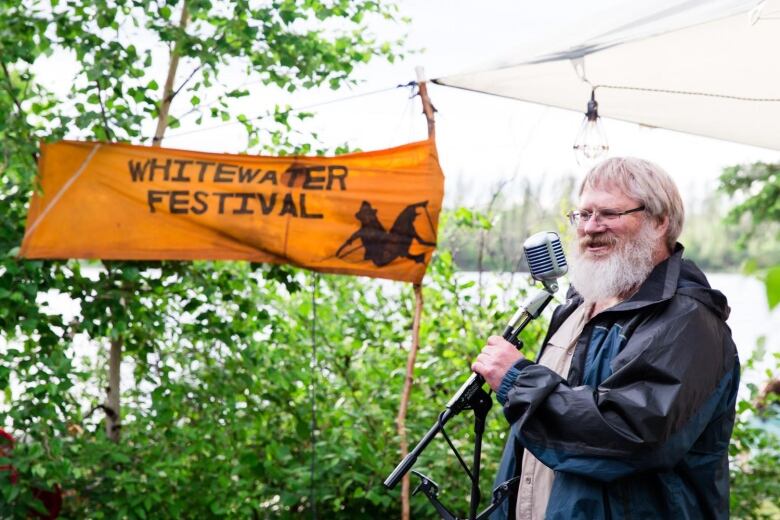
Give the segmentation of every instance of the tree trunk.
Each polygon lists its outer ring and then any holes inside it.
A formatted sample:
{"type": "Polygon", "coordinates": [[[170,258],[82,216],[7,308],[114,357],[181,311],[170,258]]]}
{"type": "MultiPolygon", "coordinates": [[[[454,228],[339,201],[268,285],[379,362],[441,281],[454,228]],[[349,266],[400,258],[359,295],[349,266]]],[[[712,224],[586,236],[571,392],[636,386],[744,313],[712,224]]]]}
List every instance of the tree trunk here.
{"type": "MultiPolygon", "coordinates": [[[[115,442],[119,442],[121,425],[120,404],[120,387],[121,379],[120,370],[123,341],[119,338],[112,340],[109,361],[109,384],[107,391],[106,408],[107,406],[106,426],[109,439],[115,442]]],[[[168,124],[168,114],[171,102],[174,96],[173,87],[179,60],[179,42],[177,41],[172,51],[168,72],[161,102],[157,127],[153,139],[153,146],[160,146],[168,124]]],[[[180,30],[186,29],[188,15],[186,0],[183,4],[179,25],[180,30]]]]}
{"type": "MultiPolygon", "coordinates": [[[[174,96],[173,86],[178,66],[180,50],[178,40],[172,49],[170,59],[168,72],[161,101],[157,127],[152,142],[152,146],[160,146],[167,128],[169,109],[174,96]]],[[[179,26],[182,31],[186,28],[188,20],[187,2],[183,3],[179,26]]]]}
{"type": "Polygon", "coordinates": [[[120,393],[120,369],[123,343],[121,339],[114,339],[111,341],[109,363],[109,376],[108,385],[106,389],[107,394],[106,399],[106,432],[109,439],[114,442],[118,442],[120,438],[121,428],[120,393]]]}

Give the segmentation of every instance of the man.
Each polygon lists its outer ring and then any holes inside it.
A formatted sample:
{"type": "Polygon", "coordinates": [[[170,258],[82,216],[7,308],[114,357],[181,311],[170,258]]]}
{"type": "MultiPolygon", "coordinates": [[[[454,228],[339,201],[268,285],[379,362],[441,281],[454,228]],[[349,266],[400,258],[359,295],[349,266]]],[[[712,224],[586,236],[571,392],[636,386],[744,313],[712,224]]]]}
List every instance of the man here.
{"type": "Polygon", "coordinates": [[[594,167],[582,182],[578,210],[568,214],[577,234],[576,244],[569,249],[571,287],[566,302],[555,310],[537,362],[528,361],[516,348],[498,336],[492,336],[472,366],[496,392],[511,428],[497,482],[521,475],[519,489],[493,518],[539,519],[658,518],[728,518],[728,445],[734,422],[739,369],[736,349],[725,321],[729,311],[724,295],[710,287],[703,273],[692,262],[682,259],[683,247],[677,243],[684,217],[682,202],[672,179],[656,165],[636,158],[611,158],[594,167]]]}

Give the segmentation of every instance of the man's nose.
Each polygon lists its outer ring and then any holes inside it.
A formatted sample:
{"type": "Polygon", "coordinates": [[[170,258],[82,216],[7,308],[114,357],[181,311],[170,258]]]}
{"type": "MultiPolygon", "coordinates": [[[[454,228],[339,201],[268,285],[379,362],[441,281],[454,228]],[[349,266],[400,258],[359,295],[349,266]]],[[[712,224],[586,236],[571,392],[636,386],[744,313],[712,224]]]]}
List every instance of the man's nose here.
{"type": "Polygon", "coordinates": [[[581,227],[584,234],[591,234],[603,231],[605,227],[601,221],[594,213],[589,220],[585,221],[581,227]]]}

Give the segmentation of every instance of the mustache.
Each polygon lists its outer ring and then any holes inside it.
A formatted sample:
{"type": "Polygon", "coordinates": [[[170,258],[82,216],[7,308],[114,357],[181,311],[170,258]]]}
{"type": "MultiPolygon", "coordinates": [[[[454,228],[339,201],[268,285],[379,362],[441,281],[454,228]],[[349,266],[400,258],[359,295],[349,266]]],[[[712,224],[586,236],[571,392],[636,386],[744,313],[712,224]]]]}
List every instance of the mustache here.
{"type": "Polygon", "coordinates": [[[615,246],[618,242],[618,238],[611,232],[606,231],[589,235],[586,235],[579,239],[580,248],[610,246],[615,246]]]}

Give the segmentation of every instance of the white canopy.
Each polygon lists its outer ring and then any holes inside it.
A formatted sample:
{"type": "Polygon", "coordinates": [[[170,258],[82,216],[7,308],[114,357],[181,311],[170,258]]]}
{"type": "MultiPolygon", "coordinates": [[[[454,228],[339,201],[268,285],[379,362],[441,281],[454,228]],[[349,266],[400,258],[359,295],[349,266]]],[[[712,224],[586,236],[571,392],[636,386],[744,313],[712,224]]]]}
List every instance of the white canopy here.
{"type": "Polygon", "coordinates": [[[673,2],[660,2],[658,10],[570,48],[529,59],[504,60],[480,71],[448,76],[433,80],[439,84],[584,112],[593,87],[601,116],[763,147],[780,150],[780,0],[763,2],[731,0],[690,0],[673,2]]]}

